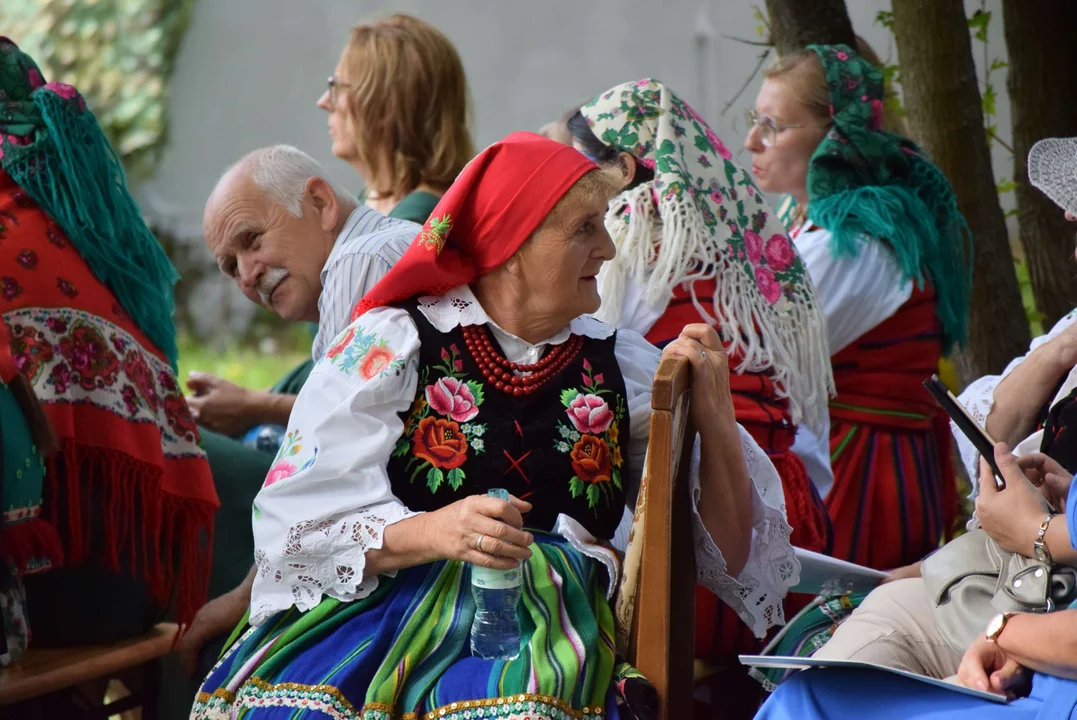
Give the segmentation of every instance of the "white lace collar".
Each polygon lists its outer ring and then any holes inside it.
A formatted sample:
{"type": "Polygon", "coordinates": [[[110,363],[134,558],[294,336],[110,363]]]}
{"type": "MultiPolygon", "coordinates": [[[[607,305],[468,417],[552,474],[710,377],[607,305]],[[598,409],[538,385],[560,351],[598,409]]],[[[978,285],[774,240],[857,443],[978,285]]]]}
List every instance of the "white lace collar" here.
{"type": "MultiPolygon", "coordinates": [[[[425,317],[438,331],[446,333],[457,327],[475,325],[490,325],[502,335],[524,342],[499,327],[486,313],[468,285],[461,285],[440,296],[425,296],[418,299],[418,307],[425,317]]],[[[609,337],[615,332],[614,328],[587,314],[576,318],[565,328],[537,345],[560,344],[566,341],[572,333],[594,339],[604,339],[609,337]]]]}

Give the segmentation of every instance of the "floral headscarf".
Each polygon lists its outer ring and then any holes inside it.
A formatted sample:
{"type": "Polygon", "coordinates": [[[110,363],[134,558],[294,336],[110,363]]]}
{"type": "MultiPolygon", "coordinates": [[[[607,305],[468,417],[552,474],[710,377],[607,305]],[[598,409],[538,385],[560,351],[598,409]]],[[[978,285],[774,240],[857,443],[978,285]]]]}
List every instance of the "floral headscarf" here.
{"type": "Polygon", "coordinates": [[[894,251],[905,277],[922,285],[926,273],[937,295],[937,314],[943,326],[946,347],[966,339],[971,287],[971,234],[948,180],[912,141],[882,129],[884,87],[882,72],[845,45],[813,45],[808,48],[819,56],[828,83],[832,126],[810,159],[807,178],[808,214],[813,222],[832,233],[831,252],[835,255],[857,255],[865,236],[884,240],[894,251]]]}
{"type": "Polygon", "coordinates": [[[597,317],[612,323],[618,321],[628,276],[644,287],[644,299],[655,308],[665,306],[677,286],[687,282],[697,311],[719,329],[729,353],[743,359],[737,372],[759,372],[772,369],[782,395],[789,398],[793,420],[818,426],[826,416],[826,401],[833,384],[822,312],[806,269],[783,227],[749,176],[699,114],[658,80],[646,79],[617,86],[580,108],[598,140],[632,154],[641,164],[654,170],[655,178],[621,194],[610,203],[605,223],[618,249],[616,258],[605,265],[598,278],[603,305],[597,317]],[[694,292],[694,280],[717,280],[712,307],[704,308],[694,292]]]}
{"type": "Polygon", "coordinates": [[[126,189],[123,168],[81,95],[70,85],[46,82],[36,64],[11,41],[0,35],[0,166],[64,231],[97,278],[110,288],[119,302],[153,344],[163,352],[175,370],[177,354],[173,316],[174,303],[172,289],[178,275],[164,251],[145,224],[135,202],[126,189]]]}

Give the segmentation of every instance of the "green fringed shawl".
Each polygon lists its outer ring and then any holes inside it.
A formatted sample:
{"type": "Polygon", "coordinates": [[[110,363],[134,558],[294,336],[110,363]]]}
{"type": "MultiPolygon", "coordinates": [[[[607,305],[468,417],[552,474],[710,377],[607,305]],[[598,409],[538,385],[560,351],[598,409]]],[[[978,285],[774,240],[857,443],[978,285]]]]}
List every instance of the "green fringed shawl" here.
{"type": "Polygon", "coordinates": [[[967,334],[971,287],[971,231],[956,205],[956,198],[947,179],[913,142],[881,129],[883,86],[882,73],[845,45],[809,47],[819,56],[828,82],[833,124],[810,160],[807,181],[810,219],[832,234],[831,251],[834,256],[856,256],[867,237],[885,241],[895,253],[905,278],[923,287],[926,277],[937,295],[937,314],[943,328],[945,349],[964,344],[967,334]]]}
{"type": "Polygon", "coordinates": [[[4,100],[0,105],[0,165],[63,230],[97,278],[105,284],[152,343],[163,352],[175,370],[177,353],[174,320],[173,285],[179,277],[167,256],[143,220],[139,209],[127,189],[122,166],[82,97],[73,87],[57,83],[46,84],[36,64],[9,40],[0,37],[0,87],[4,100]]]}

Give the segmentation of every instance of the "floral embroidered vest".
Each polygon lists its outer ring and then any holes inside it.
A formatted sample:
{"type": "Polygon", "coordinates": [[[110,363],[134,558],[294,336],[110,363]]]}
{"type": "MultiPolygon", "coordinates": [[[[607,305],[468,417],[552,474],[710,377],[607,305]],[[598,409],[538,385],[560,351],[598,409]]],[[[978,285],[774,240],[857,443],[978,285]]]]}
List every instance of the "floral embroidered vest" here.
{"type": "Polygon", "coordinates": [[[418,327],[420,340],[419,381],[413,408],[402,415],[406,427],[387,468],[394,495],[413,510],[435,510],[470,495],[485,494],[490,488],[501,487],[534,506],[524,519],[528,528],[552,531],[559,513],[573,517],[598,539],[611,539],[624,513],[630,429],[624,382],[614,354],[615,335],[603,340],[587,338],[580,353],[568,366],[530,396],[516,398],[488,385],[467,350],[460,327],[441,334],[412,303],[406,307],[418,327]]]}

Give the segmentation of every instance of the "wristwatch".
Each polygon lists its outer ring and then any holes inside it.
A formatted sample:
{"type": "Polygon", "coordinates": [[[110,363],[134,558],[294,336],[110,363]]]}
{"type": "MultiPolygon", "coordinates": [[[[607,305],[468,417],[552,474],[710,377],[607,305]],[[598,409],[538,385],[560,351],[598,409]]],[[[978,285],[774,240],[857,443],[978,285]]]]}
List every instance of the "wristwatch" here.
{"type": "Polygon", "coordinates": [[[1045,517],[1040,526],[1037,537],[1033,544],[1033,548],[1036,559],[1042,562],[1050,564],[1053,562],[1049,549],[1045,540],[1045,536],[1051,520],[1056,516],[1052,514],[1045,517]]]}
{"type": "Polygon", "coordinates": [[[1016,614],[1012,612],[1004,612],[993,617],[988,624],[985,633],[987,642],[996,643],[999,636],[1005,627],[1010,617],[1016,614]]]}

